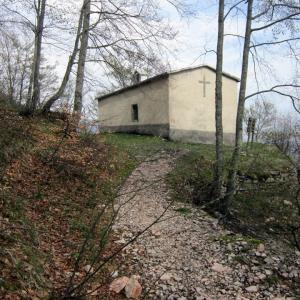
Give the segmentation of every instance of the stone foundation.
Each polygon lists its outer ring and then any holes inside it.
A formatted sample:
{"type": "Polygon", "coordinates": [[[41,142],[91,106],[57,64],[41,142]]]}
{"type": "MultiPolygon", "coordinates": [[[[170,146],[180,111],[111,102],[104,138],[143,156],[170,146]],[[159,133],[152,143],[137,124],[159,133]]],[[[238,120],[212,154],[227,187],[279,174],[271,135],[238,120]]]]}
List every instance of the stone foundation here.
{"type": "MultiPolygon", "coordinates": [[[[179,141],[191,143],[211,144],[215,144],[215,132],[200,131],[194,130],[193,130],[192,130],[170,129],[169,138],[174,141],[179,141]]],[[[234,133],[224,133],[224,144],[229,145],[234,145],[235,135],[234,133]]]]}
{"type": "Polygon", "coordinates": [[[135,125],[113,126],[100,126],[99,130],[101,131],[99,132],[118,133],[129,133],[146,135],[161,136],[159,137],[169,138],[169,124],[164,124],[144,125],[140,125],[139,124],[135,125]]]}
{"type": "MultiPolygon", "coordinates": [[[[100,132],[117,133],[128,133],[146,135],[160,136],[161,137],[167,138],[173,141],[178,141],[190,143],[213,144],[215,143],[215,133],[213,132],[190,130],[170,129],[168,124],[142,125],[136,125],[114,126],[100,126],[100,132]]],[[[235,138],[235,133],[224,133],[224,145],[233,145],[235,138]]]]}

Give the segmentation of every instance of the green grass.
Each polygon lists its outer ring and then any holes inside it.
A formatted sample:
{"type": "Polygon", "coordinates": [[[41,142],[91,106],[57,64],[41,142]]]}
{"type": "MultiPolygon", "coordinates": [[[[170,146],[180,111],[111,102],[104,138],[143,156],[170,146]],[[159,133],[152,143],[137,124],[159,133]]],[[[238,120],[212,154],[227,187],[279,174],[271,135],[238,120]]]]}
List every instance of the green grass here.
{"type": "Polygon", "coordinates": [[[181,207],[182,208],[174,209],[174,211],[178,212],[183,215],[187,215],[191,213],[191,210],[189,208],[181,207]]]}
{"type": "Polygon", "coordinates": [[[256,248],[260,243],[261,245],[262,241],[258,239],[248,236],[243,236],[239,234],[225,234],[227,235],[222,235],[218,237],[217,236],[217,240],[221,241],[227,244],[231,243],[235,243],[240,241],[244,241],[246,242],[254,248],[256,248]]]}
{"type": "Polygon", "coordinates": [[[201,153],[208,156],[214,155],[212,150],[214,149],[212,145],[194,144],[175,142],[169,141],[163,138],[150,136],[130,134],[118,133],[112,134],[103,134],[101,135],[109,145],[110,144],[113,145],[122,151],[125,151],[130,154],[133,159],[138,160],[142,160],[160,151],[169,151],[188,150],[194,153],[201,153]]]}
{"type": "MultiPolygon", "coordinates": [[[[214,145],[196,144],[177,142],[169,141],[165,139],[158,137],[140,135],[119,133],[110,134],[106,133],[101,135],[107,143],[115,146],[121,151],[125,151],[131,155],[134,159],[141,160],[150,156],[160,151],[172,151],[185,150],[190,153],[182,158],[183,164],[187,166],[189,165],[201,157],[210,160],[215,160],[215,149],[214,145]]],[[[246,156],[246,148],[243,149],[241,159],[241,170],[247,172],[253,171],[253,162],[255,162],[255,169],[259,172],[263,172],[266,168],[269,170],[286,170],[290,165],[286,158],[272,145],[254,144],[253,147],[248,150],[248,154],[246,156]]],[[[224,153],[228,168],[230,163],[230,159],[232,151],[232,147],[228,146],[224,146],[224,153]]]]}

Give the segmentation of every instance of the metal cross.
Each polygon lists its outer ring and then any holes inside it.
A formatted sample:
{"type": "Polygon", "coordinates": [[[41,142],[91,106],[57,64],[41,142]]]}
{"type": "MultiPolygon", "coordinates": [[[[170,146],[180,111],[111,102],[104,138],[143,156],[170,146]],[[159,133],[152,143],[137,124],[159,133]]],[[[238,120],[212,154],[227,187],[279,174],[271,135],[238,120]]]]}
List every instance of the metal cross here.
{"type": "Polygon", "coordinates": [[[211,82],[207,81],[206,80],[205,74],[203,77],[203,80],[199,81],[199,83],[203,84],[203,97],[206,97],[206,86],[207,84],[211,84],[211,82]]]}

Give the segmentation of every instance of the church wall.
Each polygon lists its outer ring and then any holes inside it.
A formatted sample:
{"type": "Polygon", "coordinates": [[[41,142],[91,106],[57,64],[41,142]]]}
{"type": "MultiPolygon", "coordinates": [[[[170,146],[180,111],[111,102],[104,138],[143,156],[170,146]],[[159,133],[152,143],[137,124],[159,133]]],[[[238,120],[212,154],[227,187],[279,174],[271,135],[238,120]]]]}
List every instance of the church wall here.
{"type": "MultiPolygon", "coordinates": [[[[188,142],[205,143],[215,143],[215,73],[207,68],[199,69],[184,71],[170,75],[169,80],[169,96],[170,134],[170,139],[175,140],[179,140],[188,142]],[[204,81],[205,76],[206,90],[203,90],[203,84],[198,81],[204,81]]],[[[224,140],[226,144],[233,144],[235,133],[235,120],[237,108],[237,84],[235,81],[223,76],[223,116],[224,140]]]]}
{"type": "Polygon", "coordinates": [[[100,131],[105,132],[124,132],[156,135],[166,137],[169,135],[169,109],[168,96],[169,92],[168,85],[168,79],[161,79],[161,80],[139,86],[138,88],[125,91],[120,94],[109,97],[98,102],[100,123],[100,131]],[[138,104],[138,121],[134,121],[132,115],[132,105],[138,104]]]}

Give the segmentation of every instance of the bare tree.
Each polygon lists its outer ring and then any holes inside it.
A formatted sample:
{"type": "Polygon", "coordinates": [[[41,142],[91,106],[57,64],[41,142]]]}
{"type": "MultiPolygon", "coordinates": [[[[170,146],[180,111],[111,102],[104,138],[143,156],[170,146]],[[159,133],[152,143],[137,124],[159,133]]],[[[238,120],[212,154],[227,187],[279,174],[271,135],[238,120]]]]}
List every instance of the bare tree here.
{"type": "Polygon", "coordinates": [[[232,157],[230,171],[228,178],[227,189],[227,194],[224,199],[223,212],[227,213],[228,208],[233,196],[236,190],[236,179],[239,161],[241,149],[242,141],[243,126],[244,112],[245,100],[247,84],[248,72],[251,35],[253,15],[253,0],[248,0],[247,5],[247,17],[245,33],[244,47],[243,54],[243,58],[240,87],[238,103],[238,108],[236,122],[236,129],[235,146],[234,151],[232,157]]]}
{"type": "Polygon", "coordinates": [[[74,100],[74,113],[80,117],[82,109],[84,84],[90,81],[87,70],[89,63],[93,63],[93,68],[95,68],[95,63],[99,64],[102,73],[108,74],[112,69],[116,69],[128,65],[127,61],[135,58],[144,60],[144,62],[149,61],[153,58],[153,53],[158,53],[165,50],[162,44],[162,40],[171,39],[176,35],[171,28],[163,19],[159,13],[160,9],[160,3],[156,1],[135,0],[130,2],[124,8],[123,1],[108,1],[98,0],[90,2],[86,0],[83,5],[81,21],[79,23],[75,44],[62,85],[56,94],[49,98],[42,110],[45,112],[49,111],[51,107],[60,97],[71,72],[73,64],[77,63],[75,95],[74,100]],[[78,60],[75,60],[79,51],[78,60]],[[80,24],[82,21],[82,31],[80,24]]]}
{"type": "Polygon", "coordinates": [[[293,118],[289,115],[281,115],[273,119],[273,123],[265,133],[264,136],[265,141],[274,145],[285,155],[294,158],[294,162],[298,161],[298,157],[300,153],[300,121],[295,118],[293,118]]]}
{"type": "MultiPolygon", "coordinates": [[[[78,5],[75,0],[71,0],[62,5],[60,1],[52,0],[53,1],[41,0],[0,0],[0,11],[1,29],[5,30],[13,25],[16,32],[26,32],[30,41],[33,39],[34,51],[33,50],[32,60],[30,82],[28,89],[27,104],[25,112],[31,114],[36,110],[43,100],[41,102],[41,74],[42,62],[44,50],[43,46],[48,45],[64,51],[69,49],[69,45],[67,36],[73,34],[74,13],[77,9],[78,5]],[[33,32],[33,38],[31,36],[33,32]]],[[[62,95],[64,86],[68,80],[66,75],[59,91],[62,95]]],[[[78,50],[75,46],[76,49],[75,54],[71,55],[70,59],[72,67],[78,50]]],[[[56,92],[54,96],[58,96],[56,92]]],[[[69,66],[67,70],[71,69],[69,66]]]]}
{"type": "Polygon", "coordinates": [[[82,6],[80,13],[76,34],[76,36],[72,52],[69,58],[67,66],[65,72],[64,76],[59,87],[53,95],[48,98],[43,107],[42,110],[43,113],[48,113],[55,102],[63,96],[71,75],[73,65],[74,65],[77,54],[79,50],[80,39],[81,35],[84,11],[82,6]]]}
{"type": "Polygon", "coordinates": [[[83,9],[83,24],[81,37],[80,44],[80,48],[79,55],[77,72],[76,79],[75,93],[74,102],[74,107],[73,111],[76,115],[80,116],[82,111],[82,97],[84,81],[84,76],[86,59],[87,55],[89,36],[90,26],[91,4],[91,0],[84,0],[83,9]]]}
{"type": "MultiPolygon", "coordinates": [[[[263,45],[270,45],[278,43],[278,41],[255,43],[252,42],[252,35],[257,32],[263,31],[269,29],[273,29],[277,26],[282,26],[293,29],[293,25],[297,20],[300,14],[300,6],[294,1],[266,1],[259,5],[258,6],[258,13],[253,16],[254,4],[254,0],[247,0],[246,27],[244,38],[244,45],[242,66],[240,92],[239,93],[237,117],[236,122],[236,131],[235,146],[231,160],[230,169],[227,182],[227,191],[224,202],[227,208],[233,198],[236,191],[236,182],[241,150],[243,138],[243,125],[245,106],[245,101],[251,97],[259,95],[268,92],[275,92],[284,94],[289,97],[289,95],[275,89],[278,87],[292,86],[292,84],[280,85],[267,90],[268,91],[259,91],[250,95],[246,96],[247,81],[248,77],[249,57],[252,49],[255,49],[263,45]],[[256,21],[257,27],[252,26],[256,21]]],[[[286,39],[281,43],[289,43],[292,38],[290,39],[286,39]]],[[[294,97],[290,96],[293,101],[294,97]]]]}
{"type": "Polygon", "coordinates": [[[132,78],[135,71],[139,72],[142,78],[148,78],[164,72],[170,69],[167,63],[163,62],[159,56],[153,52],[146,55],[145,53],[122,53],[118,56],[114,56],[108,55],[103,59],[106,61],[108,68],[107,72],[107,77],[109,78],[111,85],[106,87],[106,92],[114,90],[128,86],[132,84],[132,78]]]}
{"type": "Polygon", "coordinates": [[[215,198],[221,198],[221,194],[223,182],[223,168],[224,164],[223,149],[223,134],[222,111],[222,89],[223,67],[223,61],[224,39],[224,15],[225,5],[224,0],[219,0],[218,30],[217,53],[216,75],[215,96],[215,111],[216,133],[216,155],[215,178],[215,198]]]}
{"type": "Polygon", "coordinates": [[[28,95],[29,97],[27,105],[27,109],[30,114],[34,113],[40,100],[40,71],[42,54],[42,42],[44,26],[45,13],[46,9],[46,0],[38,0],[35,4],[36,16],[36,27],[34,32],[35,36],[34,54],[33,58],[32,75],[32,95],[30,94],[28,95]]]}
{"type": "Polygon", "coordinates": [[[272,103],[263,99],[264,100],[257,100],[247,108],[246,107],[245,112],[244,123],[246,123],[247,122],[249,118],[254,118],[256,121],[255,131],[254,133],[256,142],[263,139],[264,133],[265,132],[273,125],[274,121],[275,118],[276,120],[277,111],[275,105],[272,103]]]}
{"type": "Polygon", "coordinates": [[[16,104],[18,98],[20,94],[23,94],[23,88],[26,75],[28,76],[30,66],[26,63],[26,59],[28,55],[29,49],[21,45],[19,41],[16,36],[12,33],[5,32],[0,39],[1,50],[0,51],[1,70],[0,81],[2,91],[8,95],[11,104],[16,104]]]}

